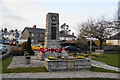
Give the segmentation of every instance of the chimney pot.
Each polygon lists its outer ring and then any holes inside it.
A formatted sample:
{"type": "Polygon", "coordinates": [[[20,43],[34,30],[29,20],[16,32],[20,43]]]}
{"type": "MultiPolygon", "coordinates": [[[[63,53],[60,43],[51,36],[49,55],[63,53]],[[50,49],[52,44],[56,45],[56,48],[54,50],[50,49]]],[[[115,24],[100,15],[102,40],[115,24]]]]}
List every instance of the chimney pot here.
{"type": "Polygon", "coordinates": [[[33,25],[33,28],[36,28],[36,25],[33,25]]]}
{"type": "Polygon", "coordinates": [[[71,34],[74,36],[74,33],[71,34]]]}

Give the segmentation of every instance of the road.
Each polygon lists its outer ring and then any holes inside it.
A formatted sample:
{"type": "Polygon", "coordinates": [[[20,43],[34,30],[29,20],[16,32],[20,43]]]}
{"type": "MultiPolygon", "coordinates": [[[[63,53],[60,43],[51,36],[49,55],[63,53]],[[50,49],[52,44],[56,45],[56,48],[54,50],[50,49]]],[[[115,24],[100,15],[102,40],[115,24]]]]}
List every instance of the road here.
{"type": "Polygon", "coordinates": [[[4,45],[8,47],[7,50],[7,52],[6,53],[2,53],[0,50],[0,61],[3,57],[4,58],[10,55],[11,51],[10,46],[8,45],[4,45]]]}

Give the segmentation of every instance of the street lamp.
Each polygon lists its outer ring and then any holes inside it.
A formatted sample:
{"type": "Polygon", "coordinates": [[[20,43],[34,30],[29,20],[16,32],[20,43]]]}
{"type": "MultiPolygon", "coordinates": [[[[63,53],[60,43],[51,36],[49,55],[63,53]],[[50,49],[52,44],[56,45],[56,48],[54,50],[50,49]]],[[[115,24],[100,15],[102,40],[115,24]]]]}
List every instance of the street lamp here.
{"type": "Polygon", "coordinates": [[[92,41],[90,37],[88,38],[89,42],[89,52],[92,53],[92,41]]]}
{"type": "Polygon", "coordinates": [[[90,53],[92,53],[92,41],[90,39],[90,53]]]}

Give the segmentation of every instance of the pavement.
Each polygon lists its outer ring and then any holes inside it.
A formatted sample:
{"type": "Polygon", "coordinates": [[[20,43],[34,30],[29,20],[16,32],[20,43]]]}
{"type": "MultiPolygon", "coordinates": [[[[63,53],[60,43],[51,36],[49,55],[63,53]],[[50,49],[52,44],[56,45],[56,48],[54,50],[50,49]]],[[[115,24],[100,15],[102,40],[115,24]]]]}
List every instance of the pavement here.
{"type": "Polygon", "coordinates": [[[40,78],[44,79],[49,78],[109,78],[120,79],[120,74],[116,73],[110,73],[98,72],[84,71],[70,71],[66,72],[46,72],[32,73],[16,73],[18,74],[14,73],[2,74],[2,78],[33,78],[37,79],[40,78]]]}
{"type": "Polygon", "coordinates": [[[16,68],[29,67],[44,67],[44,61],[41,61],[37,59],[36,59],[35,55],[34,58],[32,55],[31,59],[30,64],[26,64],[26,61],[24,56],[14,56],[12,60],[12,61],[8,67],[9,68],[16,68]]]}

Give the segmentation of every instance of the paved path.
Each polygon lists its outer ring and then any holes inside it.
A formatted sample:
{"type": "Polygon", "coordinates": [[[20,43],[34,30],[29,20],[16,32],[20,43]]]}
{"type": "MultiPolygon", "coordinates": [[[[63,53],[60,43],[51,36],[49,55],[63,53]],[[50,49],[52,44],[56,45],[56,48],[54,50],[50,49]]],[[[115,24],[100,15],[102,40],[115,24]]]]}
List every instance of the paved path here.
{"type": "Polygon", "coordinates": [[[47,72],[33,73],[16,73],[2,74],[2,77],[5,78],[36,78],[34,79],[41,78],[113,78],[120,79],[120,74],[116,73],[108,73],[98,72],[84,71],[70,71],[68,72],[47,72]]]}
{"type": "Polygon", "coordinates": [[[31,57],[31,63],[30,64],[26,64],[25,57],[23,56],[16,56],[14,57],[13,57],[12,61],[8,67],[9,68],[14,68],[27,67],[44,67],[44,61],[37,60],[35,57],[31,57]]]}
{"type": "Polygon", "coordinates": [[[92,66],[98,67],[110,70],[114,70],[115,71],[120,72],[120,68],[111,66],[106,64],[107,63],[103,63],[98,61],[91,60],[92,64],[92,66]]]}

